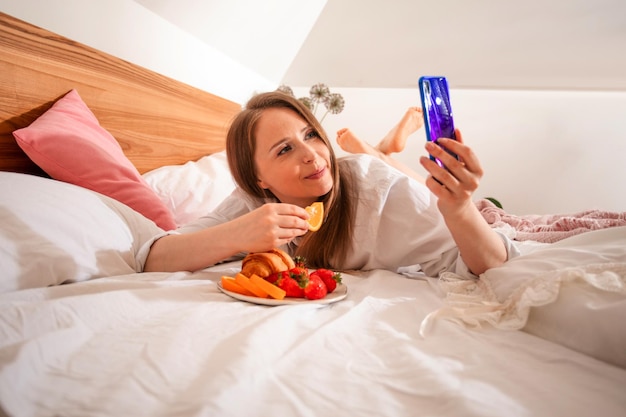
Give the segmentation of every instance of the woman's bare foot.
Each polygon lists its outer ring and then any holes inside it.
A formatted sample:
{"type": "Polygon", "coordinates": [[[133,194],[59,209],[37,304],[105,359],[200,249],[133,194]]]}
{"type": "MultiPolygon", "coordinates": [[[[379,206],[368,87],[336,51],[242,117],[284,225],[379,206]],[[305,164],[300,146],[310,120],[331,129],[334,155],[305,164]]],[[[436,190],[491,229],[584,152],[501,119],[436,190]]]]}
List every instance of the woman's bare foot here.
{"type": "Polygon", "coordinates": [[[399,122],[387,134],[376,147],[377,150],[387,155],[394,153],[400,152],[405,148],[407,137],[416,131],[424,125],[422,110],[420,107],[410,107],[399,122]]]}
{"type": "Polygon", "coordinates": [[[356,154],[366,154],[380,158],[382,155],[382,153],[367,143],[356,137],[348,128],[344,128],[337,131],[337,136],[336,140],[339,146],[345,151],[349,153],[356,154]]]}

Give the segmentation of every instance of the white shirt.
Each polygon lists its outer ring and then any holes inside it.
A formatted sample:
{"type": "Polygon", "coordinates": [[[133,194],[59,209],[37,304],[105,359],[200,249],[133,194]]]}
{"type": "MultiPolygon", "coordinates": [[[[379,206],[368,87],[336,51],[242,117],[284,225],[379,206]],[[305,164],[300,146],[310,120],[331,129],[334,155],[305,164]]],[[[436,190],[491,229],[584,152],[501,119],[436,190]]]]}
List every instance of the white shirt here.
{"type": "MultiPolygon", "coordinates": [[[[436,205],[436,198],[425,186],[378,159],[365,155],[353,155],[339,159],[342,168],[353,171],[358,194],[352,250],[348,254],[343,268],[357,270],[384,269],[397,272],[399,268],[418,265],[427,276],[436,276],[442,272],[449,271],[465,277],[474,277],[462,260],[455,243],[436,205]]],[[[193,232],[232,220],[259,207],[269,201],[249,196],[238,188],[211,213],[178,229],[178,233],[193,232]]],[[[506,245],[510,257],[515,256],[517,251],[505,235],[501,235],[506,245]]],[[[293,256],[298,240],[282,248],[293,256]]]]}

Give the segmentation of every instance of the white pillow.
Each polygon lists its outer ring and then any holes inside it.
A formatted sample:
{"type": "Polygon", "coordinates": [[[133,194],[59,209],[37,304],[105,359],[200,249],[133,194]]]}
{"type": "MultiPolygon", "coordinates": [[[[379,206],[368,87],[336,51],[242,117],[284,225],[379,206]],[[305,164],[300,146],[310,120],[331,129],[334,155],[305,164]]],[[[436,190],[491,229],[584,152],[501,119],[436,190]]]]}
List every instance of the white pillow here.
{"type": "Polygon", "coordinates": [[[175,221],[181,226],[210,212],[229,195],[236,188],[229,169],[225,150],[202,158],[194,162],[188,162],[182,165],[161,167],[144,174],[143,177],[150,186],[174,215],[175,221]]]}
{"type": "Polygon", "coordinates": [[[163,232],[155,223],[122,203],[98,193],[78,186],[46,178],[23,174],[0,172],[0,269],[1,273],[0,292],[54,285],[100,277],[127,274],[141,271],[143,267],[141,249],[154,236],[163,232]]]}
{"type": "Polygon", "coordinates": [[[516,300],[518,313],[524,313],[524,303],[529,309],[524,331],[616,365],[626,368],[626,226],[584,233],[555,243],[513,260],[501,267],[487,271],[482,278],[489,282],[499,301],[516,300]]]}
{"type": "Polygon", "coordinates": [[[479,280],[463,280],[450,275],[442,277],[438,285],[446,295],[447,307],[431,314],[430,319],[423,324],[424,328],[435,317],[447,318],[469,327],[478,327],[486,323],[501,329],[519,329],[610,363],[626,368],[626,239],[626,226],[587,232],[552,244],[532,246],[526,253],[482,274],[479,280]]]}

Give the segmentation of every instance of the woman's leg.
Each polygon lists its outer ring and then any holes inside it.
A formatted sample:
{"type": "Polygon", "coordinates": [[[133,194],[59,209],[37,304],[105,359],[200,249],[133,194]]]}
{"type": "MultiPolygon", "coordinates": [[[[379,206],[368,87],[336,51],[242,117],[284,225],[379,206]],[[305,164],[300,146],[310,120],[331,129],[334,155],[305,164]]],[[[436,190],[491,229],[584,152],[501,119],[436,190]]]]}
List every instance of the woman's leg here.
{"type": "Polygon", "coordinates": [[[381,152],[388,155],[392,153],[401,152],[405,147],[407,138],[422,127],[424,123],[422,111],[421,107],[410,107],[399,122],[392,128],[376,147],[381,152]]]}
{"type": "Polygon", "coordinates": [[[402,151],[405,147],[408,136],[422,127],[423,121],[422,110],[418,107],[410,107],[402,118],[389,132],[380,142],[376,147],[372,146],[358,138],[347,128],[342,129],[337,132],[337,144],[345,151],[351,153],[364,153],[378,158],[422,183],[424,183],[425,179],[412,169],[391,157],[390,154],[402,151]]]}
{"type": "Polygon", "coordinates": [[[355,154],[360,153],[367,154],[378,158],[409,176],[424,184],[426,180],[415,171],[389,155],[384,153],[368,144],[357,137],[348,129],[344,128],[337,132],[337,142],[344,151],[355,154]]]}

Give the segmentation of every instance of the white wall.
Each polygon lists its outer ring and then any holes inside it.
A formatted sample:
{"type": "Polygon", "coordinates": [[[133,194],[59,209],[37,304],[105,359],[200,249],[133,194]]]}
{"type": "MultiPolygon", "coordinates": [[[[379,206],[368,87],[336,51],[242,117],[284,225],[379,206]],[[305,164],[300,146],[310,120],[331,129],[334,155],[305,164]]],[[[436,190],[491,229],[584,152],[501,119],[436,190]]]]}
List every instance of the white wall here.
{"type": "MultiPolygon", "coordinates": [[[[110,54],[239,103],[244,102],[253,92],[276,87],[277,82],[266,78],[210,45],[201,41],[133,0],[0,0],[0,10],[5,13],[110,54]]],[[[242,36],[253,36],[242,28],[242,36]]]]}
{"type": "MultiPolygon", "coordinates": [[[[544,214],[569,213],[592,208],[622,212],[626,211],[626,134],[623,129],[626,118],[626,92],[505,91],[501,90],[452,90],[451,94],[456,124],[462,130],[465,141],[477,152],[486,173],[475,197],[491,196],[500,200],[507,211],[517,214],[544,214]]],[[[418,89],[333,89],[331,85],[331,92],[339,92],[344,96],[346,103],[344,111],[337,115],[327,115],[323,125],[333,139],[338,128],[349,127],[360,137],[375,145],[401,117],[409,106],[419,105],[418,89]]],[[[411,137],[404,152],[397,155],[399,159],[424,174],[418,162],[419,155],[425,154],[423,147],[425,136],[422,129],[411,137]]],[[[308,88],[295,88],[296,96],[308,95],[308,88]]]]}
{"type": "MultiPolygon", "coordinates": [[[[615,211],[626,211],[626,195],[623,184],[626,179],[626,136],[622,125],[626,115],[626,93],[535,91],[479,91],[457,90],[451,92],[457,125],[482,160],[486,173],[476,197],[491,196],[498,198],[509,212],[520,214],[564,213],[593,208],[615,211]]],[[[206,44],[132,0],[0,0],[0,10],[16,17],[111,54],[240,103],[244,103],[253,92],[274,89],[277,83],[264,77],[211,46],[206,44]]],[[[397,122],[407,107],[419,104],[418,89],[336,89],[347,99],[344,113],[328,116],[324,124],[330,133],[347,126],[374,145],[397,122]]],[[[405,151],[397,158],[421,171],[417,159],[423,152],[424,131],[413,134],[405,151]]],[[[308,93],[308,87],[295,90],[303,94],[308,93]]]]}

